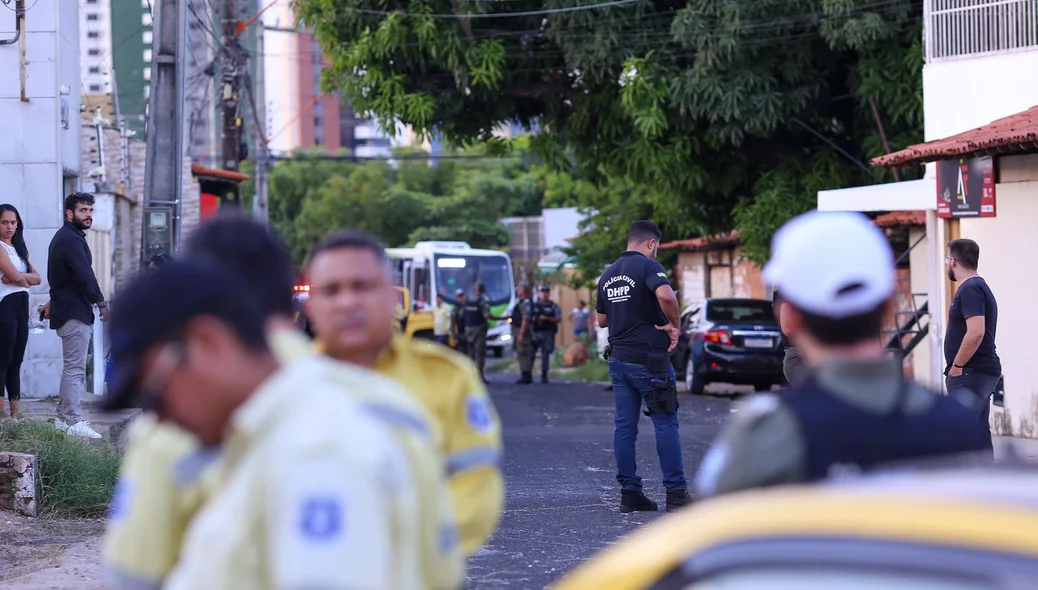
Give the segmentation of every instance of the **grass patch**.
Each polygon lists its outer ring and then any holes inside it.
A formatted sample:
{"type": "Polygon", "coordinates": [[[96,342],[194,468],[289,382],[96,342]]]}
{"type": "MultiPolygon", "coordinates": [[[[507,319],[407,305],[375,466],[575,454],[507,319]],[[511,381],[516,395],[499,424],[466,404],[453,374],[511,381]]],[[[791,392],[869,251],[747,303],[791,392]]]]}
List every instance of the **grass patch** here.
{"type": "Polygon", "coordinates": [[[514,356],[497,359],[487,359],[485,366],[485,371],[490,372],[513,373],[519,373],[518,363],[514,356]]]}
{"type": "Polygon", "coordinates": [[[574,367],[557,368],[551,371],[552,375],[565,379],[573,381],[590,382],[610,382],[608,363],[598,357],[593,357],[585,364],[574,367]]]}
{"type": "Polygon", "coordinates": [[[105,515],[117,477],[120,459],[110,451],[107,445],[67,436],[54,428],[51,423],[26,420],[0,422],[0,450],[36,455],[39,480],[39,511],[41,516],[82,517],[93,518],[105,515]]]}

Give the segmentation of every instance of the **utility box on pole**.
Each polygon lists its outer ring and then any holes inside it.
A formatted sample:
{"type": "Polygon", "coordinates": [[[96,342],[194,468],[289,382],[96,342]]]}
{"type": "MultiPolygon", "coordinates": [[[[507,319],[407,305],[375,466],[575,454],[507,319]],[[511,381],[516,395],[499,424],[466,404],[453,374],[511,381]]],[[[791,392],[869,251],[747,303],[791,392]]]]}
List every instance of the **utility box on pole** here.
{"type": "Polygon", "coordinates": [[[146,144],[147,148],[143,202],[146,222],[142,224],[142,269],[146,266],[151,257],[160,252],[172,253],[177,247],[183,171],[183,83],[184,77],[183,46],[185,38],[185,18],[186,2],[175,0],[155,0],[153,56],[151,91],[149,96],[146,144]],[[161,231],[153,228],[149,218],[154,216],[156,220],[164,219],[161,231]]]}

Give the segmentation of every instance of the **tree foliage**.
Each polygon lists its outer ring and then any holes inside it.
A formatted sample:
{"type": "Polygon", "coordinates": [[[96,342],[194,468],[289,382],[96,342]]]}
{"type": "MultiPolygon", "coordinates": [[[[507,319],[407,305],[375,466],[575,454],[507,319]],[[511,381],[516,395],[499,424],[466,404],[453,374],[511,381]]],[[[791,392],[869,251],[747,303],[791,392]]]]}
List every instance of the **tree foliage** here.
{"type": "MultiPolygon", "coordinates": [[[[427,153],[414,149],[397,150],[395,162],[375,161],[328,160],[303,152],[274,166],[269,173],[270,220],[290,244],[295,261],[301,264],[315,243],[332,231],[341,228],[358,228],[377,234],[388,246],[405,246],[421,240],[460,240],[482,248],[500,248],[508,244],[508,231],[499,221],[502,217],[540,215],[543,206],[574,206],[578,204],[577,182],[565,175],[547,171],[543,166],[523,161],[521,149],[503,158],[479,158],[477,154],[449,154],[432,167],[427,153]]],[[[242,186],[242,193],[249,197],[253,190],[251,181],[242,186]]]]}
{"type": "MultiPolygon", "coordinates": [[[[529,148],[554,171],[567,173],[581,202],[596,210],[594,225],[604,243],[615,251],[628,219],[653,216],[674,239],[740,227],[755,259],[765,256],[772,231],[789,216],[811,207],[817,189],[876,182],[867,160],[884,152],[873,104],[894,150],[921,139],[921,4],[907,0],[641,0],[586,9],[589,3],[572,0],[520,0],[505,2],[402,0],[296,0],[297,14],[315,33],[333,64],[322,81],[328,91],[341,91],[359,112],[370,112],[384,122],[400,121],[422,132],[439,132],[458,145],[480,142],[499,147],[491,132],[499,125],[516,121],[536,131],[529,148]]],[[[548,173],[542,182],[562,182],[548,173]]]]}

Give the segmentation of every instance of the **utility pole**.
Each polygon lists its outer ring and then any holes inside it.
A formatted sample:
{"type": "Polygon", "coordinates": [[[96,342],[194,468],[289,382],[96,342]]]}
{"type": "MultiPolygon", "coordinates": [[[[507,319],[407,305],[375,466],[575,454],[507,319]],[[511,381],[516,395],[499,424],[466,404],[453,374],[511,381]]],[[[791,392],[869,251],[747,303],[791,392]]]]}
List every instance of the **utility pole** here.
{"type": "Polygon", "coordinates": [[[183,146],[183,103],[182,99],[183,71],[184,12],[186,4],[177,0],[155,0],[153,13],[154,32],[152,73],[148,109],[145,173],[145,184],[143,192],[143,211],[141,259],[142,267],[157,253],[175,251],[178,231],[182,183],[183,146]]]}
{"type": "Polygon", "coordinates": [[[268,147],[266,143],[265,111],[264,36],[265,29],[264,24],[260,18],[257,23],[256,61],[257,81],[252,90],[255,99],[251,105],[254,110],[254,125],[256,145],[255,193],[253,201],[253,217],[263,223],[269,222],[268,190],[267,168],[268,164],[268,147]]]}
{"type": "Polygon", "coordinates": [[[221,100],[223,125],[221,159],[224,170],[238,171],[240,162],[241,136],[241,121],[239,117],[241,52],[238,37],[237,0],[222,0],[222,53],[221,100]]]}

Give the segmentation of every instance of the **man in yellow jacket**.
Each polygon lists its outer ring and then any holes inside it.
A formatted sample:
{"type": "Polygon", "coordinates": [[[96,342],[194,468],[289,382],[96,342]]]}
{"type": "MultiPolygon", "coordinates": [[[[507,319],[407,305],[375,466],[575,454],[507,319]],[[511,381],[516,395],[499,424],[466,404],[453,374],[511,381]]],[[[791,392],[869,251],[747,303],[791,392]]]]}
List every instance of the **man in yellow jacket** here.
{"type": "MultiPolygon", "coordinates": [[[[119,516],[109,520],[102,557],[107,588],[160,588],[180,557],[185,532],[193,517],[220,486],[216,461],[221,453],[204,447],[189,433],[148,413],[130,427],[113,512],[119,516]]],[[[390,426],[395,439],[405,449],[413,474],[428,497],[421,498],[425,544],[422,549],[423,588],[458,588],[463,577],[463,557],[455,535],[450,495],[442,471],[443,458],[438,451],[437,432],[429,413],[398,384],[372,371],[333,361],[323,375],[346,396],[362,402],[368,411],[390,426]]],[[[291,315],[292,269],[287,247],[263,225],[238,216],[217,218],[195,229],[186,244],[184,259],[204,260],[249,284],[250,294],[267,318],[267,343],[281,364],[299,363],[315,356],[310,343],[293,324],[291,315]]]]}
{"type": "Polygon", "coordinates": [[[497,527],[503,505],[504,486],[499,464],[503,448],[500,421],[479,372],[468,358],[430,341],[407,339],[393,330],[392,309],[385,302],[395,300],[388,258],[378,239],[362,232],[344,231],[330,235],[314,248],[308,264],[310,296],[304,305],[320,347],[330,357],[373,369],[402,383],[433,415],[439,428],[463,550],[470,555],[482,546],[497,527]]]}

